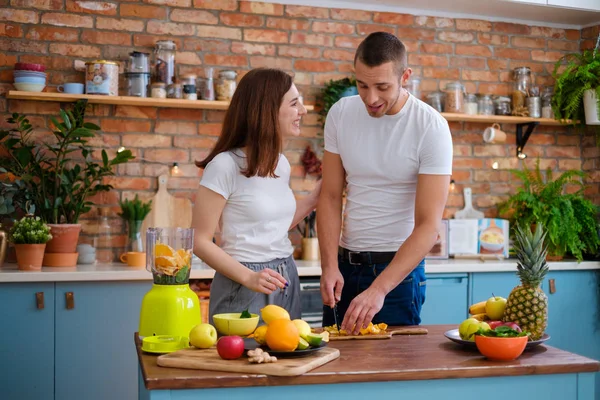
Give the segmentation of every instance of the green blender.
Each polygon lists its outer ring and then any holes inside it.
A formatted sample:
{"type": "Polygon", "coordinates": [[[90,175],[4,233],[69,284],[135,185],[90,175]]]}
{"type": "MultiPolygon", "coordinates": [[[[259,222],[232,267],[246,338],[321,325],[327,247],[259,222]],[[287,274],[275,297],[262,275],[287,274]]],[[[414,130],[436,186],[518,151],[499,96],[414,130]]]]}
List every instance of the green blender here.
{"type": "Polygon", "coordinates": [[[189,286],[194,233],[192,228],[148,228],[146,235],[146,269],[153,273],[153,284],[151,290],[146,293],[142,301],[139,326],[139,335],[142,339],[142,350],[150,352],[162,353],[174,351],[188,346],[190,332],[193,327],[201,323],[201,314],[198,296],[189,286]]]}

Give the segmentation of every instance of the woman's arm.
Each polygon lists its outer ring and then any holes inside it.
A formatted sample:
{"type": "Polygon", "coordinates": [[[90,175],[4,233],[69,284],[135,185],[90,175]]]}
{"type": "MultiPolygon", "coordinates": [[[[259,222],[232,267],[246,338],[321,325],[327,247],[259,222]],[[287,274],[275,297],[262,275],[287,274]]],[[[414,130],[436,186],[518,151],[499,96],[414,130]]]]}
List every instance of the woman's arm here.
{"type": "Polygon", "coordinates": [[[281,275],[274,271],[266,268],[260,272],[254,272],[249,269],[233,258],[213,242],[213,237],[227,200],[204,186],[199,186],[193,211],[192,226],[195,230],[194,239],[194,253],[216,271],[229,278],[255,291],[270,294],[278,288],[284,288],[287,283],[281,275]]]}
{"type": "Polygon", "coordinates": [[[319,196],[321,189],[322,181],[323,180],[319,179],[314,190],[307,196],[296,201],[296,210],[291,224],[290,229],[294,228],[294,227],[316,208],[319,196]]]}

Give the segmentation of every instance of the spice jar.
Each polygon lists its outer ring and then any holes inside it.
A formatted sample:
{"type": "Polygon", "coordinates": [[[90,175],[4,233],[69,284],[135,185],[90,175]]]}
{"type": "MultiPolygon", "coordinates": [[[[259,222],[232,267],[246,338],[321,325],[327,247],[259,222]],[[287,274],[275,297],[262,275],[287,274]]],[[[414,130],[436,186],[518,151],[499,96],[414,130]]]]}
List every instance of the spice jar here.
{"type": "Polygon", "coordinates": [[[166,98],[166,84],[161,82],[156,82],[151,85],[151,97],[154,98],[166,98]]]}
{"type": "Polygon", "coordinates": [[[466,114],[471,115],[476,115],[478,111],[478,107],[477,96],[474,94],[467,94],[463,112],[466,114]]]}
{"type": "Polygon", "coordinates": [[[444,99],[444,93],[440,92],[433,92],[429,94],[428,93],[427,98],[428,100],[430,105],[439,112],[441,113],[443,111],[444,99]]]}
{"type": "Polygon", "coordinates": [[[531,69],[528,67],[518,67],[513,70],[514,81],[515,81],[512,94],[512,115],[527,116],[529,113],[525,104],[525,98],[530,95],[530,89],[532,85],[531,69]]]}
{"type": "Polygon", "coordinates": [[[156,42],[156,46],[154,52],[154,80],[158,82],[162,82],[168,85],[174,83],[175,69],[175,54],[176,46],[174,42],[169,40],[161,40],[156,42]]]}
{"type": "Polygon", "coordinates": [[[196,85],[196,75],[194,74],[182,75],[183,93],[183,98],[189,100],[197,100],[196,85]]]}
{"type": "Polygon", "coordinates": [[[236,87],[236,82],[237,72],[228,70],[226,71],[221,71],[215,85],[216,99],[224,101],[230,101],[235,91],[236,87]]]}
{"type": "Polygon", "coordinates": [[[511,106],[510,102],[511,102],[510,98],[503,96],[498,96],[494,101],[495,114],[498,115],[511,115],[511,106]]]}
{"type": "Polygon", "coordinates": [[[444,111],[450,113],[461,113],[463,109],[465,89],[463,85],[459,82],[451,82],[446,85],[444,92],[445,92],[445,104],[444,111]]]}
{"type": "Polygon", "coordinates": [[[478,114],[481,115],[494,115],[494,105],[491,96],[488,94],[482,94],[479,96],[478,103],[478,114]]]}
{"type": "Polygon", "coordinates": [[[542,99],[542,118],[549,118],[554,119],[554,115],[551,102],[552,102],[553,91],[553,87],[551,85],[550,87],[546,87],[543,92],[541,97],[542,99]]]}
{"type": "Polygon", "coordinates": [[[168,85],[166,90],[167,94],[167,98],[178,99],[182,99],[183,95],[183,88],[182,84],[178,83],[174,83],[169,85],[168,85]]]}

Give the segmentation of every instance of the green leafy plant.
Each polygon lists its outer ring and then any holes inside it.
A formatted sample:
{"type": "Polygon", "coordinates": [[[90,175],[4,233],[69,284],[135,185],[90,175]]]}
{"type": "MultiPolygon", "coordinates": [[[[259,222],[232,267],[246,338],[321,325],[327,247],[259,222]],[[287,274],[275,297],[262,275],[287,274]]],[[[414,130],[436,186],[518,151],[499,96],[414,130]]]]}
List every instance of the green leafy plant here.
{"type": "Polygon", "coordinates": [[[21,177],[42,220],[48,223],[77,223],[81,215],[89,211],[93,203],[88,200],[92,195],[111,190],[112,186],[104,183],[104,178],[114,175],[113,168],[134,158],[129,150],[118,151],[114,157],[110,158],[105,150],[101,150],[101,161],[97,162],[92,157],[93,151],[88,142],[100,128],[94,124],[84,121],[87,100],[78,100],[71,111],[60,110],[60,122],[52,116],[51,121],[54,128],[52,141],[45,143],[35,142],[32,135],[33,128],[26,116],[15,113],[6,121],[17,126],[13,129],[0,131],[0,145],[8,155],[6,159],[0,160],[9,172],[21,177]]]}
{"type": "Polygon", "coordinates": [[[321,121],[324,125],[327,114],[332,106],[340,99],[349,88],[356,87],[356,81],[354,77],[347,77],[339,80],[330,80],[321,91],[320,103],[321,107],[319,113],[321,121]]]}
{"type": "Polygon", "coordinates": [[[20,178],[9,172],[4,168],[0,167],[0,216],[7,216],[11,218],[16,217],[18,213],[24,213],[33,214],[35,211],[35,206],[30,203],[29,198],[29,193],[26,189],[26,185],[20,178]]]}
{"type": "Polygon", "coordinates": [[[512,225],[531,226],[541,222],[547,230],[548,254],[552,256],[563,256],[569,253],[581,262],[584,254],[595,254],[600,246],[597,217],[599,209],[589,200],[583,197],[584,184],[580,180],[586,176],[582,171],[570,170],[563,173],[554,180],[551,168],[547,168],[545,180],[540,168],[538,159],[534,170],[529,170],[525,165],[523,170],[511,170],[512,174],[522,182],[522,187],[505,202],[499,205],[500,215],[509,216],[512,225]],[[575,193],[565,193],[566,184],[574,184],[580,187],[575,193]]]}
{"type": "Polygon", "coordinates": [[[480,328],[480,330],[474,334],[489,337],[500,337],[505,338],[518,337],[529,336],[530,334],[524,331],[519,332],[507,326],[500,326],[493,329],[484,329],[480,328]]]}
{"type": "Polygon", "coordinates": [[[50,228],[42,221],[40,217],[34,217],[29,214],[18,221],[17,220],[9,232],[9,240],[14,244],[45,244],[53,237],[50,233],[50,228]]]}
{"type": "Polygon", "coordinates": [[[119,202],[122,212],[118,214],[121,218],[127,221],[143,221],[148,214],[150,214],[152,201],[146,203],[140,200],[137,194],[133,200],[126,199],[124,202],[119,202]]]}

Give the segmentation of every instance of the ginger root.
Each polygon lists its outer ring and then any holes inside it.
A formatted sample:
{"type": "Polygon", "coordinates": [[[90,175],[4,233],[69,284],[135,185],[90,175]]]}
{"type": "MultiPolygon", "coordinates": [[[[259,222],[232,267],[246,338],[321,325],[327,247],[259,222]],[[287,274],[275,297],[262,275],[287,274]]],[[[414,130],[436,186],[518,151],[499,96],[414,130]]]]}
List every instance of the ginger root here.
{"type": "Polygon", "coordinates": [[[266,352],[259,348],[254,349],[256,350],[250,350],[248,351],[249,361],[251,363],[258,363],[256,364],[265,363],[272,363],[277,361],[277,358],[273,356],[270,356],[268,352],[266,352]]]}

